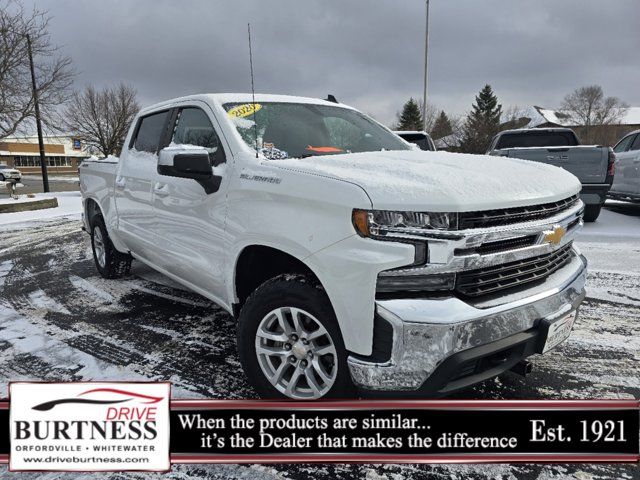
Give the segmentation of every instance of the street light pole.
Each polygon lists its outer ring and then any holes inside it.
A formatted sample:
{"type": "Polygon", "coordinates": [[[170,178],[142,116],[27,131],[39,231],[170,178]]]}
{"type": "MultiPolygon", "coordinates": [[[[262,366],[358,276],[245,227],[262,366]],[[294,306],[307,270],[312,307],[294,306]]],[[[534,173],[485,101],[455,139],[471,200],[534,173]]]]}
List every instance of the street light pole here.
{"type": "Polygon", "coordinates": [[[43,139],[37,87],[36,82],[31,40],[29,34],[25,34],[26,37],[30,67],[34,105],[36,124],[39,146],[39,150],[41,169],[43,180],[43,190],[45,193],[50,191],[49,188],[48,174],[45,153],[45,149],[43,139]]]}
{"type": "Polygon", "coordinates": [[[426,131],[427,115],[427,98],[428,76],[428,54],[429,32],[429,0],[426,0],[425,39],[424,64],[424,78],[423,101],[423,130],[426,131]]]}

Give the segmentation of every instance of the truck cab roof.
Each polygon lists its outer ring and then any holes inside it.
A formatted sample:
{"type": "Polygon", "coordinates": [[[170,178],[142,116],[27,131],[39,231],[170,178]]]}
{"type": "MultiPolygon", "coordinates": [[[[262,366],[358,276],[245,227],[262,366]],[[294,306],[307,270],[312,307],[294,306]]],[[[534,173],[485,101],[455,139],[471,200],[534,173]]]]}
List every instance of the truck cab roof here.
{"type": "Polygon", "coordinates": [[[569,132],[574,133],[572,129],[565,127],[550,127],[546,128],[525,128],[504,130],[498,133],[497,136],[507,134],[527,133],[548,132],[569,132]]]}
{"type": "Polygon", "coordinates": [[[353,107],[340,103],[333,102],[317,98],[287,95],[257,93],[254,95],[250,93],[207,93],[185,96],[171,99],[151,105],[142,109],[140,113],[142,115],[180,102],[191,101],[196,101],[213,102],[217,104],[222,105],[229,103],[250,103],[257,102],[296,103],[322,105],[342,108],[353,109],[353,107]]]}

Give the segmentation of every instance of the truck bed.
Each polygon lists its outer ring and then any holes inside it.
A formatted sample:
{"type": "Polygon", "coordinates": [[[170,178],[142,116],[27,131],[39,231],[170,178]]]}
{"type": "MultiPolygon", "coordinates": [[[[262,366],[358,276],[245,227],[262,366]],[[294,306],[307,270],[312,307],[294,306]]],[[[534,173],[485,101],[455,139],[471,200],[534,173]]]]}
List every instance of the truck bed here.
{"type": "Polygon", "coordinates": [[[608,166],[608,148],[597,146],[582,146],[550,147],[517,147],[501,150],[501,154],[513,158],[517,158],[544,163],[563,168],[573,174],[584,184],[600,184],[606,181],[608,166]]]}
{"type": "Polygon", "coordinates": [[[89,199],[94,200],[103,207],[103,211],[107,225],[111,221],[115,221],[115,207],[113,195],[117,170],[119,161],[118,157],[110,156],[104,159],[98,159],[94,157],[84,160],[80,165],[78,170],[79,174],[80,186],[84,203],[89,199]]]}

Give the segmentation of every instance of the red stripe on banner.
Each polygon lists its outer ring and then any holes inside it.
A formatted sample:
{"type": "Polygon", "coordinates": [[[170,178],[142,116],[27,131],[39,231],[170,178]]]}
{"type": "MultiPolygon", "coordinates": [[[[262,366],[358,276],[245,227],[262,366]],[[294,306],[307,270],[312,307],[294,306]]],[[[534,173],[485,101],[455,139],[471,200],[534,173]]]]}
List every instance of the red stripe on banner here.
{"type": "Polygon", "coordinates": [[[636,463],[640,461],[640,455],[622,454],[618,455],[556,454],[527,455],[523,454],[467,455],[425,455],[421,456],[409,455],[347,455],[325,454],[259,455],[227,455],[223,456],[189,455],[171,454],[171,464],[201,463],[211,464],[258,463],[348,463],[416,463],[426,464],[447,463],[636,463]]]}
{"type": "Polygon", "coordinates": [[[394,408],[417,409],[564,409],[640,409],[640,401],[636,400],[475,400],[348,400],[304,402],[300,401],[226,400],[199,400],[175,399],[170,402],[170,408],[178,410],[192,408],[215,409],[297,409],[301,410],[346,409],[383,409],[394,408]]]}

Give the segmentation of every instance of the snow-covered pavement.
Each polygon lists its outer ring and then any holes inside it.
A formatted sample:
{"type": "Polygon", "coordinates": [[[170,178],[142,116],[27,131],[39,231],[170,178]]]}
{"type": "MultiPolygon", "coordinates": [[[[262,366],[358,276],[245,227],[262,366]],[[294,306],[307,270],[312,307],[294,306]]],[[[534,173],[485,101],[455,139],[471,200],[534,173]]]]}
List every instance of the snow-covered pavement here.
{"type": "MultiPolygon", "coordinates": [[[[79,176],[76,174],[48,174],[48,180],[57,182],[78,183],[79,181],[79,176]]],[[[24,180],[29,181],[42,182],[42,175],[24,175],[23,178],[24,180]]]]}
{"type": "MultiPolygon", "coordinates": [[[[27,228],[33,226],[35,222],[45,222],[58,220],[62,217],[67,218],[78,218],[82,211],[82,201],[80,191],[70,191],[68,192],[61,192],[43,193],[35,194],[35,199],[58,198],[58,207],[50,209],[37,210],[11,213],[4,213],[0,214],[0,230],[4,228],[27,228]]],[[[0,198],[0,203],[7,203],[31,200],[24,195],[19,195],[19,200],[14,200],[3,194],[0,198]]]]}
{"type": "MultiPolygon", "coordinates": [[[[131,277],[116,281],[103,280],[95,271],[87,235],[80,231],[78,210],[63,210],[57,218],[38,218],[0,225],[0,397],[6,396],[7,381],[29,379],[54,380],[171,380],[175,397],[252,398],[256,396],[246,382],[236,355],[234,322],[229,315],[199,295],[187,291],[135,261],[131,277]]],[[[525,379],[508,374],[455,395],[456,398],[640,398],[640,205],[615,203],[607,207],[596,224],[587,224],[577,244],[590,261],[587,298],[572,336],[565,344],[543,356],[533,357],[534,371],[525,379]]],[[[640,478],[637,466],[613,465],[458,465],[440,466],[418,465],[290,465],[254,466],[215,465],[209,466],[174,466],[171,476],[133,474],[127,478],[223,479],[228,478],[277,479],[291,478],[399,480],[410,479],[565,479],[640,478]]],[[[11,479],[76,479],[87,477],[74,474],[12,474],[0,468],[0,477],[11,479]]],[[[115,480],[124,478],[122,474],[91,474],[91,478],[115,480]]]]}

